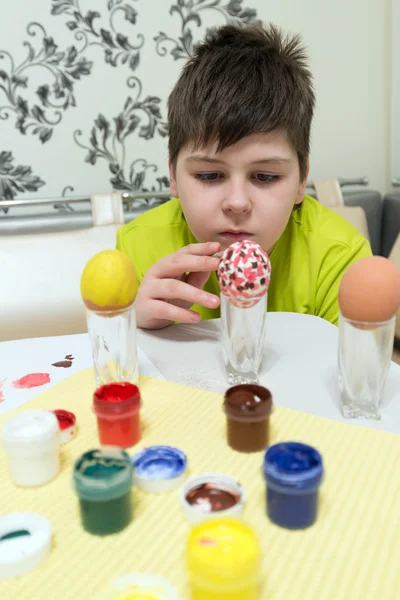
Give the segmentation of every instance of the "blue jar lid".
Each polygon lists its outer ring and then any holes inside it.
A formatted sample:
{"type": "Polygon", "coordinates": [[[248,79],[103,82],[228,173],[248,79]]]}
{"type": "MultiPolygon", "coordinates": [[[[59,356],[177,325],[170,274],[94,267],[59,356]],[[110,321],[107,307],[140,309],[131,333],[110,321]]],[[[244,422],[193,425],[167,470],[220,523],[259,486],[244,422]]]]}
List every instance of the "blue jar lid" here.
{"type": "Polygon", "coordinates": [[[135,454],[131,458],[135,475],[141,479],[154,480],[161,480],[170,479],[178,477],[185,472],[187,465],[187,459],[185,453],[179,449],[174,447],[161,445],[149,447],[135,454]]]}
{"type": "Polygon", "coordinates": [[[276,444],[269,447],[265,454],[264,461],[264,475],[268,483],[290,490],[310,490],[317,487],[321,482],[323,474],[323,463],[321,454],[314,448],[308,445],[296,442],[285,442],[276,444]]]}

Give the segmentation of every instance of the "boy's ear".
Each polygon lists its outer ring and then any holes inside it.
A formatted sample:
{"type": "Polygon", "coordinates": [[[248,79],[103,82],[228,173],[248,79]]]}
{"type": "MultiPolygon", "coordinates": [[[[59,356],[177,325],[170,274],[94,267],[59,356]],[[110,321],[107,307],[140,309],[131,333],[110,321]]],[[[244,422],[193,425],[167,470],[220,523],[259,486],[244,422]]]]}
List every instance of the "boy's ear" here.
{"type": "Polygon", "coordinates": [[[170,191],[172,196],[176,198],[179,197],[178,189],[176,179],[176,169],[172,163],[170,159],[168,161],[169,172],[170,182],[170,191]]]}
{"type": "Polygon", "coordinates": [[[306,172],[303,180],[299,184],[298,191],[296,197],[295,204],[300,204],[303,200],[308,179],[310,167],[309,158],[307,158],[306,167],[306,172]]]}

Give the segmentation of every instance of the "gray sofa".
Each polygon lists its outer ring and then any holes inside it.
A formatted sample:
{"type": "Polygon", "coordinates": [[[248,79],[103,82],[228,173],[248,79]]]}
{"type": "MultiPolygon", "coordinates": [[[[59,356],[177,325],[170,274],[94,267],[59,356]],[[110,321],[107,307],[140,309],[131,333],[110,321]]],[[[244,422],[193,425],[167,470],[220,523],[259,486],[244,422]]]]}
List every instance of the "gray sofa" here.
{"type": "MultiPolygon", "coordinates": [[[[382,229],[383,207],[382,197],[380,193],[376,191],[366,189],[358,191],[342,190],[344,202],[346,206],[360,206],[365,211],[373,254],[381,254],[382,242],[382,229]]],[[[316,194],[312,191],[306,190],[311,196],[316,197],[316,194]]]]}
{"type": "Polygon", "coordinates": [[[359,206],[365,210],[370,237],[371,246],[373,254],[381,254],[382,248],[382,230],[383,208],[382,198],[380,192],[369,190],[364,190],[360,191],[349,191],[343,192],[344,203],[348,206],[359,206]]]}
{"type": "Polygon", "coordinates": [[[400,192],[388,194],[384,197],[383,203],[382,224],[382,232],[381,255],[388,257],[395,242],[400,231],[400,192]]]}
{"type": "MultiPolygon", "coordinates": [[[[343,198],[346,206],[360,206],[365,211],[373,254],[380,255],[388,257],[395,241],[400,231],[400,192],[386,195],[383,199],[380,193],[376,191],[367,189],[354,191],[343,190],[343,198]]],[[[315,196],[311,191],[310,195],[315,196]]]]}

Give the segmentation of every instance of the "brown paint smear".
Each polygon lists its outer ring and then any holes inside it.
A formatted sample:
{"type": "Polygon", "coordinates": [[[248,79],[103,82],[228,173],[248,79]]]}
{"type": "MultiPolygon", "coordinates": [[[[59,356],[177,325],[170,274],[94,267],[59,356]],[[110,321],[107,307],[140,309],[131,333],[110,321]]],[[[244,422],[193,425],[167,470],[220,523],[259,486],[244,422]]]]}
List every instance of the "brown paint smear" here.
{"type": "Polygon", "coordinates": [[[74,357],[70,354],[69,354],[65,356],[64,360],[59,361],[51,364],[53,366],[61,368],[70,368],[74,359],[74,357]]]}

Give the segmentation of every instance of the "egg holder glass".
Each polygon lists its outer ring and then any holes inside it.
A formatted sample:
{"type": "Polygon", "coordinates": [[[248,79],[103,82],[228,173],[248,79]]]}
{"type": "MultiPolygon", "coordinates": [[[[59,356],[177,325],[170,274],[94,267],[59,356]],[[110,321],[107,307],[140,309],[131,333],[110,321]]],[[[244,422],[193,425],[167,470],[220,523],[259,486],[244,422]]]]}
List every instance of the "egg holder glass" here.
{"type": "Polygon", "coordinates": [[[349,319],[340,314],[339,319],[338,372],[341,411],[345,418],[380,420],[380,407],[392,357],[394,341],[396,317],[380,322],[362,322],[349,319]]]}
{"type": "Polygon", "coordinates": [[[91,345],[95,376],[97,387],[114,382],[123,382],[138,383],[138,357],[136,337],[136,312],[133,304],[125,308],[113,310],[93,310],[86,307],[86,316],[88,332],[91,345]]]}
{"type": "Polygon", "coordinates": [[[223,356],[229,384],[234,385],[259,382],[259,371],[262,360],[264,343],[267,311],[267,293],[252,306],[248,308],[242,308],[233,304],[228,297],[221,293],[221,331],[223,356]]]}

